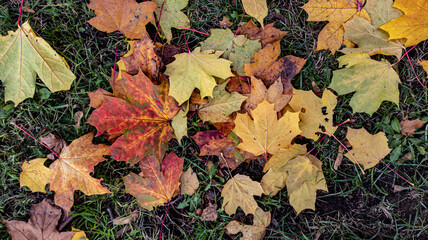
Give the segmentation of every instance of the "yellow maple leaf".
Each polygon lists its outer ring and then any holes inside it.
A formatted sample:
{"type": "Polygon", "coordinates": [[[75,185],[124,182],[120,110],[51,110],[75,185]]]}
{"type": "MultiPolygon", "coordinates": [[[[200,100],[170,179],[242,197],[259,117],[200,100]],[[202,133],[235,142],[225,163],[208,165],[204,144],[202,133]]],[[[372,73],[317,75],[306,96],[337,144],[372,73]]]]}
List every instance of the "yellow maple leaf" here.
{"type": "Polygon", "coordinates": [[[242,231],[243,235],[239,240],[261,240],[265,236],[266,228],[270,225],[271,219],[271,214],[269,211],[265,212],[260,208],[257,208],[254,216],[253,225],[245,225],[242,223],[235,220],[230,222],[225,228],[226,228],[229,234],[236,234],[242,231]]]}
{"type": "Polygon", "coordinates": [[[258,206],[253,196],[260,196],[263,194],[263,190],[259,182],[253,181],[247,176],[238,174],[229,179],[228,182],[224,186],[221,195],[223,198],[223,202],[222,207],[228,215],[234,214],[237,208],[240,207],[247,214],[254,214],[258,206]]]}
{"type": "Polygon", "coordinates": [[[424,0],[416,0],[412,1],[404,0],[396,0],[392,6],[403,11],[404,15],[398,18],[393,19],[385,24],[379,27],[380,29],[385,31],[389,33],[389,39],[395,39],[406,38],[405,47],[409,47],[417,44],[427,39],[428,39],[428,14],[426,14],[428,7],[428,1],[424,0]]]}
{"type": "Polygon", "coordinates": [[[360,164],[364,166],[364,169],[368,169],[375,166],[382,159],[392,151],[388,146],[388,140],[386,137],[384,132],[380,132],[374,135],[370,134],[364,129],[354,129],[348,128],[348,132],[346,137],[352,146],[352,150],[343,155],[354,162],[354,160],[360,164]]]}
{"type": "Polygon", "coordinates": [[[330,21],[322,30],[319,34],[317,48],[316,50],[329,49],[333,54],[341,47],[344,42],[344,30],[342,24],[350,20],[355,16],[360,16],[370,21],[370,18],[367,12],[363,9],[359,10],[356,1],[342,0],[311,0],[302,7],[309,15],[307,21],[330,21]]]}
{"type": "Polygon", "coordinates": [[[267,100],[265,100],[258,105],[256,109],[251,112],[253,118],[252,120],[248,114],[238,114],[235,120],[235,128],[232,130],[244,141],[237,146],[237,147],[248,152],[252,153],[257,156],[265,153],[276,154],[280,149],[289,145],[294,137],[298,135],[301,131],[298,126],[299,118],[299,113],[293,113],[289,112],[285,113],[283,117],[278,120],[276,117],[276,113],[274,109],[274,105],[267,102],[267,100]]]}
{"type": "Polygon", "coordinates": [[[302,131],[301,135],[307,138],[310,138],[315,140],[318,139],[317,132],[320,132],[332,136],[338,127],[333,127],[333,110],[336,106],[337,102],[336,96],[329,90],[325,90],[323,94],[322,98],[317,97],[312,91],[294,90],[294,95],[289,104],[295,111],[301,111],[299,116],[301,120],[299,124],[299,127],[302,131]]]}
{"type": "Polygon", "coordinates": [[[264,18],[268,15],[268,9],[266,0],[242,0],[242,3],[246,13],[247,13],[258,20],[257,21],[261,24],[262,28],[264,26],[263,22],[264,18]]]}
{"type": "Polygon", "coordinates": [[[208,96],[212,97],[212,93],[214,88],[217,84],[214,77],[225,79],[233,75],[230,69],[231,62],[227,60],[218,58],[222,52],[218,51],[214,52],[210,50],[204,51],[200,51],[200,46],[192,52],[178,54],[174,56],[176,60],[167,66],[165,74],[170,76],[170,88],[169,95],[174,97],[180,105],[189,99],[194,89],[197,88],[200,90],[200,94],[202,98],[208,96]]]}
{"type": "Polygon", "coordinates": [[[51,174],[51,170],[43,165],[47,158],[38,158],[27,162],[27,161],[23,163],[22,168],[22,172],[20,175],[20,185],[21,187],[25,186],[29,187],[32,192],[41,192],[46,193],[45,188],[46,184],[50,183],[51,174]]]}

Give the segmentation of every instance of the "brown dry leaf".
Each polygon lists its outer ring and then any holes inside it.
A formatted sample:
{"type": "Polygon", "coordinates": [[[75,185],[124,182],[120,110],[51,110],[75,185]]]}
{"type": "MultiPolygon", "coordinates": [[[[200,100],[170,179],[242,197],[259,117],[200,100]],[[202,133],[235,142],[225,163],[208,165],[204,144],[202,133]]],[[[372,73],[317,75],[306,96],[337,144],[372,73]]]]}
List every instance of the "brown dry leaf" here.
{"type": "Polygon", "coordinates": [[[280,43],[279,41],[268,45],[257,52],[255,54],[250,63],[245,64],[245,72],[247,76],[253,76],[257,78],[262,80],[267,87],[269,87],[273,84],[280,78],[283,85],[283,93],[288,94],[292,93],[292,86],[290,82],[293,77],[299,72],[307,60],[290,55],[284,57],[278,60],[281,50],[280,43]]]}
{"type": "Polygon", "coordinates": [[[330,21],[321,31],[318,36],[317,50],[328,49],[334,54],[341,47],[344,42],[344,29],[342,24],[350,20],[355,16],[360,16],[370,21],[370,18],[367,12],[363,9],[358,9],[357,1],[341,0],[337,0],[333,1],[329,0],[311,0],[302,7],[309,15],[307,21],[330,21]]]}
{"type": "Polygon", "coordinates": [[[237,92],[243,95],[247,96],[251,91],[250,87],[247,81],[247,78],[243,78],[237,75],[236,75],[232,77],[231,76],[230,80],[227,85],[226,88],[227,91],[232,93],[233,92],[237,92]]]}
{"type": "Polygon", "coordinates": [[[265,236],[266,228],[270,225],[271,221],[271,214],[269,211],[265,212],[260,208],[257,208],[254,215],[253,225],[245,225],[242,223],[235,220],[230,222],[226,227],[229,234],[236,234],[242,231],[243,235],[239,240],[261,240],[265,236]]]}
{"type": "Polygon", "coordinates": [[[346,137],[352,146],[352,150],[344,155],[353,162],[355,161],[359,164],[363,165],[365,170],[375,166],[382,159],[392,151],[388,146],[388,140],[386,137],[384,132],[380,132],[374,135],[370,134],[364,129],[352,129],[348,127],[348,132],[346,137]]]}
{"type": "Polygon", "coordinates": [[[84,114],[82,111],[79,111],[75,113],[73,117],[73,120],[77,123],[74,125],[78,128],[80,128],[80,121],[84,114]]]}
{"type": "Polygon", "coordinates": [[[217,209],[217,205],[215,204],[209,203],[207,207],[202,211],[201,218],[202,221],[213,221],[213,222],[217,221],[218,215],[217,209]]]}
{"type": "Polygon", "coordinates": [[[74,191],[78,190],[82,191],[85,195],[90,195],[110,193],[109,190],[101,185],[102,179],[96,179],[89,175],[94,171],[94,166],[106,159],[102,155],[110,155],[109,146],[103,144],[93,145],[92,140],[94,135],[93,131],[75,140],[67,147],[63,149],[59,158],[50,165],[51,173],[50,190],[55,192],[55,204],[63,208],[67,211],[70,211],[74,201],[74,191]]]}
{"type": "Polygon", "coordinates": [[[274,105],[269,103],[265,100],[257,106],[257,108],[251,112],[253,119],[247,114],[238,114],[235,120],[236,128],[232,131],[241,138],[243,142],[238,145],[238,148],[249,152],[257,156],[268,153],[274,155],[282,148],[287,147],[291,142],[294,137],[298,135],[301,131],[298,126],[299,121],[298,112],[296,113],[287,112],[283,117],[278,120],[276,117],[276,113],[274,110],[274,105]]]}
{"type": "Polygon", "coordinates": [[[128,224],[135,221],[136,220],[138,216],[138,212],[134,212],[126,216],[113,219],[113,225],[123,225],[128,224]]]}
{"type": "Polygon", "coordinates": [[[34,13],[36,12],[32,9],[25,6],[23,6],[22,9],[24,12],[33,13],[34,13]]]}
{"type": "Polygon", "coordinates": [[[180,194],[184,195],[185,194],[189,195],[190,196],[194,194],[196,189],[199,187],[199,181],[196,174],[190,166],[187,171],[183,172],[180,178],[180,194]]]}
{"type": "Polygon", "coordinates": [[[223,15],[223,19],[219,22],[220,24],[220,28],[225,29],[233,25],[232,21],[231,23],[228,17],[224,16],[223,15]]]}
{"type": "Polygon", "coordinates": [[[91,0],[87,7],[95,11],[96,16],[87,22],[99,30],[109,33],[113,32],[117,30],[125,34],[126,37],[132,39],[139,39],[143,37],[146,32],[145,25],[155,19],[153,14],[158,4],[150,1],[138,3],[134,0],[124,0],[120,1],[112,0],[91,0]]]}
{"type": "MultiPolygon", "coordinates": [[[[131,47],[128,53],[125,54],[117,63],[119,67],[119,73],[125,71],[131,75],[136,75],[140,70],[150,79],[154,82],[157,82],[158,74],[159,74],[160,62],[158,55],[155,52],[155,46],[150,38],[145,33],[140,41],[133,41],[129,42],[131,47]]],[[[120,73],[118,78],[121,78],[120,73]]]]}
{"type": "Polygon", "coordinates": [[[235,127],[234,121],[233,123],[231,119],[229,122],[226,122],[212,123],[213,126],[225,136],[229,135],[235,127]]]}
{"type": "Polygon", "coordinates": [[[267,25],[262,28],[257,27],[251,19],[250,21],[245,24],[238,29],[237,35],[246,35],[249,39],[253,40],[260,39],[263,49],[267,44],[272,43],[274,43],[282,39],[282,37],[286,35],[289,32],[279,30],[274,27],[275,23],[271,23],[267,25]]]}
{"type": "Polygon", "coordinates": [[[87,93],[90,99],[90,103],[89,106],[93,108],[99,108],[104,102],[105,96],[113,96],[113,94],[103,89],[99,88],[96,91],[87,93]]]}
{"type": "Polygon", "coordinates": [[[334,170],[338,170],[338,168],[341,164],[343,159],[343,153],[345,149],[344,148],[342,145],[339,145],[338,154],[334,163],[334,170]]]}
{"type": "MultiPolygon", "coordinates": [[[[51,133],[47,133],[49,134],[43,136],[39,138],[40,143],[41,142],[58,154],[63,150],[63,148],[67,146],[66,141],[61,138],[51,133]]],[[[53,160],[57,157],[52,153],[50,154],[48,154],[47,157],[52,160],[53,160]]]]}
{"type": "Polygon", "coordinates": [[[401,130],[401,134],[406,136],[415,134],[415,130],[423,126],[427,121],[421,121],[420,119],[410,120],[409,120],[406,118],[401,121],[400,122],[401,130]]]}
{"type": "Polygon", "coordinates": [[[73,232],[58,232],[57,230],[58,222],[61,217],[61,210],[55,207],[49,203],[47,199],[44,199],[43,201],[37,204],[33,204],[31,208],[31,213],[30,218],[27,222],[11,220],[12,221],[3,221],[7,228],[9,233],[13,240],[19,240],[23,239],[34,240],[46,240],[50,239],[55,240],[66,240],[71,239],[77,233],[73,232]]]}
{"type": "Polygon", "coordinates": [[[235,213],[239,206],[246,214],[254,214],[258,206],[253,196],[260,196],[263,194],[263,190],[259,182],[253,181],[247,176],[238,174],[229,179],[224,185],[221,195],[223,199],[222,209],[229,215],[231,215],[235,213]]]}

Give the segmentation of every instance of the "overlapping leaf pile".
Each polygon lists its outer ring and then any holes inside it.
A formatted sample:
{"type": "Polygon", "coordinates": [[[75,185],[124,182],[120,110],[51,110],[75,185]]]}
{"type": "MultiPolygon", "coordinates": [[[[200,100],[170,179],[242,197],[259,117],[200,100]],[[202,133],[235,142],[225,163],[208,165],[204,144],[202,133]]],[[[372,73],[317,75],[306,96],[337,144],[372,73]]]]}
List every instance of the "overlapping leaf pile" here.
{"type": "MultiPolygon", "coordinates": [[[[266,1],[243,1],[245,10],[261,24],[260,29],[251,20],[235,31],[227,28],[212,29],[210,36],[192,51],[187,47],[154,43],[146,33],[145,25],[156,18],[168,44],[172,38],[171,28],[180,26],[189,27],[189,20],[181,10],[186,7],[187,1],[160,1],[137,3],[133,0],[120,1],[92,0],[88,6],[98,15],[88,22],[100,30],[108,32],[119,31],[130,39],[130,51],[118,61],[119,71],[113,72],[110,81],[112,92],[100,89],[89,94],[91,107],[95,108],[87,122],[97,128],[97,135],[104,135],[114,142],[111,146],[91,144],[93,133],[86,135],[72,142],[48,168],[44,166],[45,159],[35,159],[23,165],[20,184],[34,191],[45,192],[45,186],[50,183],[50,190],[55,192],[55,204],[69,211],[73,204],[73,191],[80,190],[87,195],[110,193],[100,180],[89,175],[97,164],[104,160],[103,155],[111,155],[113,159],[142,167],[139,174],[131,173],[123,178],[127,194],[132,194],[143,208],[151,210],[168,202],[178,194],[193,194],[200,184],[191,169],[182,175],[184,159],[168,152],[168,142],[175,137],[179,141],[187,135],[187,116],[189,111],[196,112],[202,121],[211,125],[213,130],[201,132],[191,136],[200,147],[200,156],[213,155],[218,157],[220,167],[235,169],[240,163],[257,159],[264,164],[264,175],[260,183],[243,174],[230,175],[222,190],[222,209],[229,215],[235,214],[239,207],[246,214],[254,214],[253,225],[244,225],[236,221],[230,222],[226,228],[232,234],[243,232],[243,239],[261,239],[271,219],[271,214],[261,209],[254,197],[273,196],[286,187],[290,203],[298,214],[305,209],[315,209],[317,190],[328,191],[322,170],[322,162],[310,153],[305,145],[295,144],[294,139],[300,135],[315,142],[323,134],[333,137],[338,127],[334,125],[333,116],[338,99],[331,90],[324,90],[321,97],[312,92],[294,89],[290,80],[299,73],[307,60],[290,55],[279,58],[281,51],[280,41],[287,33],[273,27],[274,22],[264,26],[263,20],[267,13],[266,1]]],[[[376,54],[392,55],[400,58],[404,48],[426,40],[426,18],[422,21],[425,25],[415,27],[414,5],[404,0],[391,1],[369,0],[362,8],[358,2],[343,0],[318,1],[310,0],[303,8],[308,12],[310,21],[329,21],[319,36],[317,49],[329,49],[334,54],[345,43],[347,47],[339,51],[347,54],[338,58],[341,69],[334,71],[330,87],[340,95],[355,92],[350,103],[354,112],[374,113],[385,100],[398,104],[400,78],[387,60],[376,61],[369,56],[376,54]],[[400,24],[410,28],[404,30],[400,24]]],[[[373,167],[390,152],[385,134],[381,132],[373,135],[362,129],[348,129],[347,138],[352,147],[344,156],[367,169],[373,167]]],[[[27,24],[1,40],[7,42],[16,35],[32,32],[23,39],[30,43],[38,40],[27,24]]],[[[2,51],[0,47],[0,69],[5,69],[2,51]]],[[[3,79],[10,90],[13,79],[3,79]]],[[[420,0],[420,5],[428,10],[427,1],[420,0]]],[[[32,95],[25,93],[15,104],[32,95]]],[[[11,72],[13,78],[25,78],[15,72],[11,72]]]]}

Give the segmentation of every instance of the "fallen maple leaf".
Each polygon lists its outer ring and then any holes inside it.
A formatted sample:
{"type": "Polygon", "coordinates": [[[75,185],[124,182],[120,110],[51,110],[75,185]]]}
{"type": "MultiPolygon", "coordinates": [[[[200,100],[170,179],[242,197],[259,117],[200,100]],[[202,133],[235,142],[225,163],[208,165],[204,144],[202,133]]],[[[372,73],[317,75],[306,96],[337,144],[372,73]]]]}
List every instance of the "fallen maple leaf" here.
{"type": "Polygon", "coordinates": [[[157,7],[156,3],[150,1],[138,3],[134,0],[123,0],[119,1],[113,0],[91,0],[87,7],[95,11],[96,16],[87,22],[99,30],[109,33],[119,30],[128,38],[133,39],[139,39],[143,37],[146,32],[145,25],[154,19],[153,13],[157,7]]]}
{"type": "Polygon", "coordinates": [[[242,223],[235,220],[228,223],[225,227],[229,234],[236,234],[242,231],[243,236],[238,239],[242,240],[260,240],[264,237],[266,232],[266,228],[270,225],[271,219],[271,214],[269,211],[265,212],[260,208],[257,208],[254,215],[253,225],[245,225],[242,223]]]}
{"type": "Polygon", "coordinates": [[[370,18],[367,12],[363,9],[359,9],[358,6],[357,1],[341,0],[311,0],[302,7],[309,15],[307,21],[330,21],[321,31],[318,36],[318,41],[316,50],[328,49],[334,54],[341,47],[344,42],[344,30],[342,24],[350,20],[355,16],[360,16],[370,21],[370,18]]]}
{"type": "Polygon", "coordinates": [[[428,39],[428,15],[423,13],[428,9],[428,1],[424,0],[417,0],[413,1],[403,0],[394,1],[393,7],[397,8],[403,11],[404,15],[398,18],[393,19],[378,28],[385,31],[389,33],[389,39],[397,39],[406,38],[405,47],[409,47],[417,44],[427,39],[428,39]]]}
{"type": "Polygon", "coordinates": [[[350,102],[353,112],[365,112],[371,115],[378,109],[383,101],[390,101],[398,105],[399,103],[399,94],[398,85],[400,82],[399,76],[388,61],[384,60],[380,61],[372,60],[367,53],[353,53],[342,56],[337,59],[339,62],[339,67],[347,66],[345,68],[334,71],[332,81],[329,87],[335,90],[340,95],[342,95],[355,92],[350,102]]]}
{"type": "MultiPolygon", "coordinates": [[[[420,63],[423,68],[427,74],[428,72],[428,60],[423,60],[425,61],[418,61],[418,63],[420,63]]],[[[427,77],[428,79],[428,74],[427,77]]]]}
{"type": "Polygon", "coordinates": [[[280,78],[282,82],[283,86],[283,94],[290,94],[292,91],[292,86],[290,82],[293,77],[298,73],[299,73],[304,64],[305,64],[306,60],[301,58],[290,55],[277,59],[281,52],[280,42],[278,41],[272,44],[269,44],[265,47],[257,52],[255,54],[250,63],[245,64],[245,70],[246,76],[253,76],[263,81],[266,87],[270,87],[276,80],[280,78]]]}
{"type": "Polygon", "coordinates": [[[214,123],[221,122],[226,122],[230,120],[229,115],[236,111],[240,110],[242,103],[245,101],[246,97],[238,93],[228,93],[225,89],[227,82],[222,84],[215,87],[213,91],[212,97],[208,97],[208,103],[201,106],[198,110],[198,114],[203,121],[209,121],[214,123]]]}
{"type": "Polygon", "coordinates": [[[32,240],[67,240],[72,239],[76,232],[58,232],[57,228],[59,219],[61,218],[61,210],[55,207],[49,203],[47,199],[44,199],[43,201],[37,204],[33,204],[31,208],[31,213],[30,218],[27,222],[11,220],[12,221],[3,221],[7,228],[10,235],[13,240],[27,239],[32,240]]]}
{"type": "Polygon", "coordinates": [[[159,161],[154,156],[150,155],[139,162],[141,169],[141,173],[138,175],[134,173],[131,173],[122,178],[125,184],[126,192],[134,196],[137,200],[140,206],[150,211],[156,206],[160,206],[169,201],[174,197],[175,193],[179,188],[180,183],[179,181],[182,171],[184,159],[176,156],[175,153],[171,152],[162,161],[162,167],[159,161]]]}
{"type": "Polygon", "coordinates": [[[196,174],[190,166],[188,169],[188,170],[181,174],[180,183],[180,194],[184,195],[185,194],[190,196],[194,194],[196,189],[199,187],[199,181],[196,174]]]}
{"type": "Polygon", "coordinates": [[[230,178],[224,185],[221,195],[223,198],[223,202],[222,207],[229,216],[235,213],[239,206],[246,214],[255,214],[255,212],[258,207],[257,203],[252,195],[260,196],[263,194],[263,190],[259,182],[253,181],[247,176],[238,174],[230,178]]]}
{"type": "Polygon", "coordinates": [[[7,36],[0,36],[0,73],[0,77],[5,87],[5,101],[13,101],[16,106],[25,99],[33,97],[35,91],[36,75],[38,75],[41,80],[51,92],[69,89],[73,81],[76,77],[70,70],[64,59],[42,38],[37,37],[27,21],[14,32],[9,31],[7,36]]]}
{"type": "Polygon", "coordinates": [[[130,47],[129,52],[124,55],[117,63],[119,67],[119,71],[118,78],[121,78],[120,73],[124,71],[131,75],[136,75],[141,70],[147,77],[153,81],[157,80],[160,68],[160,61],[158,56],[155,51],[155,46],[150,38],[146,35],[145,33],[139,41],[129,41],[130,47]]]}
{"type": "Polygon", "coordinates": [[[298,135],[301,131],[298,126],[299,118],[299,112],[293,113],[289,112],[285,113],[283,117],[278,120],[276,116],[276,112],[274,110],[274,105],[269,103],[265,100],[257,106],[257,108],[251,112],[253,118],[252,120],[248,114],[238,114],[235,120],[235,127],[233,132],[241,138],[243,142],[238,145],[238,148],[250,152],[257,156],[259,155],[268,153],[273,154],[277,153],[280,149],[288,146],[294,137],[298,135]]]}
{"type": "Polygon", "coordinates": [[[401,134],[402,134],[406,136],[415,134],[415,130],[418,128],[422,127],[427,121],[422,121],[419,119],[409,120],[406,118],[401,121],[400,122],[401,130],[401,134]]]}
{"type": "Polygon", "coordinates": [[[230,69],[231,62],[227,60],[218,58],[222,52],[205,51],[201,52],[199,47],[193,50],[193,52],[183,53],[175,55],[176,60],[167,66],[165,74],[170,76],[170,88],[169,95],[174,97],[180,105],[189,99],[194,89],[197,88],[200,90],[201,97],[212,96],[212,91],[217,84],[213,76],[225,79],[233,75],[230,69]]]}
{"type": "Polygon", "coordinates": [[[263,49],[267,44],[272,43],[274,43],[282,39],[282,37],[286,35],[289,32],[279,30],[274,27],[273,27],[275,23],[271,23],[267,25],[262,28],[257,27],[251,19],[250,21],[240,27],[237,31],[236,35],[242,35],[240,34],[246,35],[249,39],[254,40],[260,39],[263,49]]]}
{"type": "Polygon", "coordinates": [[[172,38],[172,34],[171,29],[174,28],[179,28],[178,25],[188,28],[190,27],[190,21],[186,15],[180,10],[185,9],[188,3],[188,0],[152,0],[158,5],[155,12],[160,22],[160,27],[166,38],[169,44],[172,38]],[[160,12],[162,7],[162,13],[160,12]]]}
{"type": "Polygon", "coordinates": [[[165,84],[158,86],[155,85],[142,73],[132,76],[122,72],[122,79],[117,79],[115,93],[116,97],[104,96],[104,102],[100,108],[96,109],[88,119],[88,123],[96,127],[99,135],[104,133],[111,134],[123,133],[110,148],[113,158],[119,161],[126,161],[132,165],[140,161],[143,157],[151,154],[155,155],[157,159],[162,159],[167,148],[166,144],[174,135],[170,122],[179,109],[175,100],[167,95],[167,87],[165,84]]]}
{"type": "Polygon", "coordinates": [[[242,2],[245,12],[253,17],[257,19],[257,21],[261,24],[262,28],[264,25],[263,21],[265,17],[266,17],[268,13],[268,9],[266,0],[242,0],[242,2]]]}
{"type": "Polygon", "coordinates": [[[359,164],[363,165],[365,170],[375,166],[382,159],[392,151],[388,146],[388,140],[383,132],[380,132],[374,135],[370,134],[364,129],[356,129],[348,128],[348,132],[346,137],[351,145],[352,149],[344,155],[346,157],[355,163],[354,160],[359,164]]]}
{"type": "Polygon", "coordinates": [[[90,195],[110,193],[109,190],[101,185],[102,179],[96,179],[90,176],[89,174],[94,171],[94,166],[106,159],[102,155],[110,155],[109,146],[103,144],[95,145],[91,144],[94,134],[95,133],[91,132],[73,141],[68,147],[64,148],[60,155],[60,158],[53,162],[50,166],[51,173],[50,188],[51,191],[55,191],[55,204],[69,211],[73,205],[74,199],[73,194],[75,190],[80,190],[86,195],[90,195]]]}
{"type": "Polygon", "coordinates": [[[50,183],[51,177],[51,170],[44,166],[44,162],[48,159],[46,158],[39,158],[29,161],[25,161],[22,165],[22,171],[20,175],[20,184],[21,188],[25,186],[29,187],[32,192],[41,192],[46,193],[45,186],[46,188],[46,184],[50,183]]]}
{"type": "Polygon", "coordinates": [[[402,12],[397,9],[392,7],[393,1],[391,0],[367,0],[363,8],[369,13],[371,19],[371,23],[362,17],[356,16],[351,20],[343,24],[345,31],[345,38],[358,45],[358,48],[345,48],[340,51],[346,54],[356,52],[366,52],[372,55],[376,54],[393,55],[400,59],[404,48],[402,39],[388,40],[389,36],[386,32],[377,29],[378,27],[386,23],[392,19],[402,16],[402,12]]]}
{"type": "Polygon", "coordinates": [[[337,102],[336,96],[329,90],[325,90],[321,98],[317,97],[312,91],[294,90],[294,95],[289,104],[294,110],[300,112],[299,116],[301,121],[300,120],[299,127],[303,133],[299,134],[305,137],[316,140],[319,137],[315,134],[318,132],[332,136],[338,127],[333,127],[333,110],[336,106],[337,102]]]}
{"type": "Polygon", "coordinates": [[[262,81],[252,76],[251,79],[251,91],[249,96],[245,103],[245,110],[248,112],[255,109],[265,98],[269,103],[274,104],[274,110],[278,112],[282,110],[289,102],[293,98],[292,92],[289,94],[283,94],[283,86],[280,79],[278,79],[267,89],[262,81]]]}

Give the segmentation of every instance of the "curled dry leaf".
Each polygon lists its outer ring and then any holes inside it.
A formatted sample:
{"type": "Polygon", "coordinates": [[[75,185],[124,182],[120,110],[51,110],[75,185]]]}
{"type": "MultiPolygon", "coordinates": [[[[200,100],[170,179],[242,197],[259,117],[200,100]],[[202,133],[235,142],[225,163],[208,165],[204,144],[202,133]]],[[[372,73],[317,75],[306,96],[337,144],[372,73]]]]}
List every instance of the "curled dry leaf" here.
{"type": "Polygon", "coordinates": [[[153,13],[157,7],[156,3],[150,1],[139,3],[134,0],[124,0],[120,1],[112,0],[91,0],[87,7],[95,11],[96,16],[87,22],[99,30],[109,33],[116,31],[124,33],[127,38],[134,39],[139,39],[143,37],[146,32],[145,25],[154,19],[153,13]]]}
{"type": "Polygon", "coordinates": [[[190,196],[194,194],[196,189],[199,187],[199,181],[196,174],[190,166],[187,171],[183,173],[182,174],[180,180],[180,192],[182,195],[186,194],[190,196]]]}
{"type": "Polygon", "coordinates": [[[338,154],[335,160],[334,165],[334,170],[338,170],[338,168],[341,164],[343,159],[343,153],[345,149],[344,148],[342,145],[339,145],[338,154]]]}
{"type": "MultiPolygon", "coordinates": [[[[50,148],[55,152],[58,154],[62,152],[63,148],[67,146],[66,141],[61,138],[51,133],[47,133],[49,134],[43,136],[39,138],[40,143],[41,142],[50,148]]],[[[52,160],[53,160],[56,158],[54,154],[52,153],[50,153],[47,157],[52,160]]]]}
{"type": "Polygon", "coordinates": [[[58,222],[61,216],[61,210],[55,207],[49,203],[47,199],[44,199],[43,201],[37,204],[32,205],[30,213],[31,213],[30,218],[27,222],[11,220],[12,221],[3,221],[7,228],[9,233],[14,240],[23,239],[42,240],[49,239],[55,239],[67,240],[71,239],[77,232],[58,232],[57,230],[58,222]]]}
{"type": "Polygon", "coordinates": [[[77,123],[74,125],[78,128],[80,128],[80,123],[82,116],[83,118],[84,113],[81,111],[79,111],[75,113],[73,117],[73,120],[77,123]]]}
{"type": "Polygon", "coordinates": [[[421,121],[420,119],[410,120],[408,120],[407,118],[400,121],[401,130],[401,134],[406,136],[415,134],[415,130],[423,126],[427,121],[421,121]]]}
{"type": "Polygon", "coordinates": [[[135,221],[136,220],[138,216],[138,212],[134,212],[126,216],[113,219],[113,225],[123,225],[128,224],[135,221]]]}

